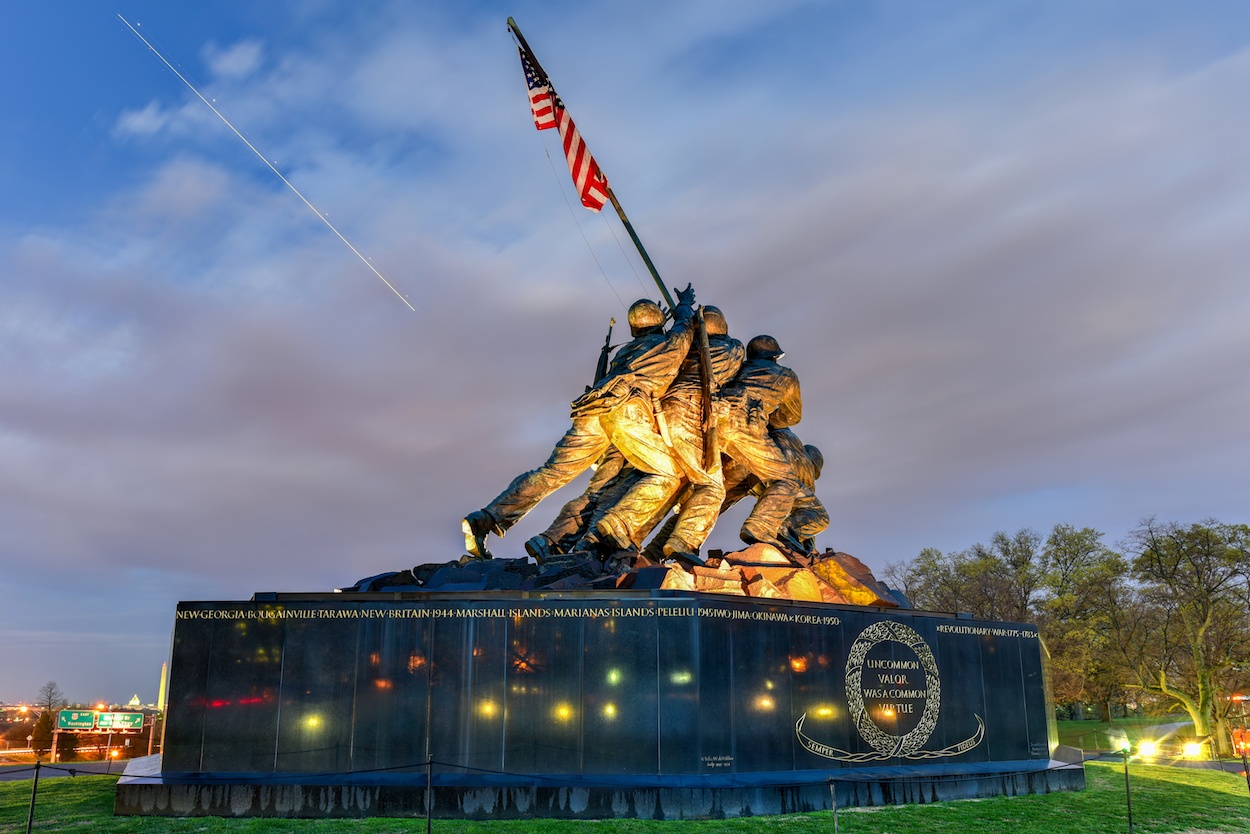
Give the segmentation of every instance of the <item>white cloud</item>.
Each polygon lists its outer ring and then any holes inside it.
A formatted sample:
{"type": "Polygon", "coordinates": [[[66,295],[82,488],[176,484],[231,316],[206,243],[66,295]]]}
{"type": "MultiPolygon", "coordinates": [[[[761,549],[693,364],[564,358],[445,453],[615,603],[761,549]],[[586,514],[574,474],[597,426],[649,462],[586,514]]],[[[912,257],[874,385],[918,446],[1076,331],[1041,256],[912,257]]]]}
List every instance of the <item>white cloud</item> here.
{"type": "Polygon", "coordinates": [[[264,61],[264,45],[259,39],[246,39],[226,47],[221,47],[211,42],[203,49],[203,57],[215,77],[235,81],[243,79],[257,71],[264,61]]]}

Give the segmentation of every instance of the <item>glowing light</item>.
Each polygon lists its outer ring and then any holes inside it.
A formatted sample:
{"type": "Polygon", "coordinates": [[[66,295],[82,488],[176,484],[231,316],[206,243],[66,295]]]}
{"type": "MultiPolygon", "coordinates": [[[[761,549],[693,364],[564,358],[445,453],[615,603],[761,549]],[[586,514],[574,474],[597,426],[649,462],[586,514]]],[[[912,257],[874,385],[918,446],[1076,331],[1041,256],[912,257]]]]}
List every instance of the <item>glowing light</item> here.
{"type": "Polygon", "coordinates": [[[608,670],[606,678],[608,684],[615,686],[620,684],[623,675],[619,669],[614,668],[609,670],[608,670]]]}
{"type": "Polygon", "coordinates": [[[807,658],[800,656],[790,658],[790,668],[796,673],[804,673],[808,667],[807,658]]]}
{"type": "Polygon", "coordinates": [[[388,690],[394,687],[391,680],[381,678],[374,681],[375,687],[380,690],[388,690]]]}
{"type": "Polygon", "coordinates": [[[311,729],[315,729],[321,725],[322,721],[319,715],[311,715],[305,719],[306,726],[311,729]]]}
{"type": "Polygon", "coordinates": [[[370,652],[369,659],[370,664],[375,666],[380,665],[381,661],[381,657],[380,652],[370,652]]]}
{"type": "Polygon", "coordinates": [[[675,685],[684,685],[692,683],[693,679],[693,675],[691,671],[676,671],[670,674],[670,682],[675,685]]]}
{"type": "Polygon", "coordinates": [[[102,711],[106,709],[106,705],[105,704],[101,702],[96,705],[97,710],[102,711]]]}
{"type": "Polygon", "coordinates": [[[572,718],[574,713],[571,705],[565,703],[561,703],[556,705],[553,711],[553,718],[557,721],[563,723],[569,722],[572,718]]]}
{"type": "Polygon", "coordinates": [[[764,681],[765,689],[770,691],[774,689],[774,683],[770,680],[764,681]]]}
{"type": "Polygon", "coordinates": [[[413,653],[408,659],[407,668],[410,673],[413,673],[425,666],[427,660],[421,655],[413,653]]]}
{"type": "Polygon", "coordinates": [[[816,708],[813,713],[816,717],[824,719],[832,718],[835,714],[833,707],[827,705],[823,705],[816,708]]]}
{"type": "Polygon", "coordinates": [[[756,698],[754,704],[755,708],[760,711],[770,711],[774,709],[775,704],[772,698],[766,695],[763,695],[756,698]]]}
{"type": "Polygon", "coordinates": [[[497,713],[498,707],[494,701],[488,699],[480,702],[478,709],[479,714],[486,718],[493,718],[497,713]]]}
{"type": "Polygon", "coordinates": [[[606,703],[602,710],[602,714],[605,719],[610,721],[615,720],[617,713],[617,709],[613,703],[606,703]]]}
{"type": "Polygon", "coordinates": [[[895,715],[894,709],[888,706],[882,708],[881,712],[883,716],[891,717],[895,715]]]}
{"type": "Polygon", "coordinates": [[[1139,755],[1149,758],[1154,757],[1158,755],[1158,747],[1157,743],[1151,740],[1147,740],[1140,742],[1138,749],[1139,755]]]}
{"type": "Polygon", "coordinates": [[[1183,745],[1183,754],[1185,758],[1194,759],[1200,758],[1202,755],[1202,745],[1196,742],[1188,742],[1183,745]]]}

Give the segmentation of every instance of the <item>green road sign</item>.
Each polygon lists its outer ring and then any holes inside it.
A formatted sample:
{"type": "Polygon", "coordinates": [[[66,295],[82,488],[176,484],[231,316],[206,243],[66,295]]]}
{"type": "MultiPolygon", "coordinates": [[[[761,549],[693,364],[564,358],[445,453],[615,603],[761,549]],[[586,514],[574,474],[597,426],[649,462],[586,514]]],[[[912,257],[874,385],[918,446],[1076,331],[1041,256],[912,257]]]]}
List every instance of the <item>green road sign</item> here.
{"type": "Polygon", "coordinates": [[[137,730],[143,728],[143,713],[125,712],[101,712],[96,717],[96,727],[103,730],[107,729],[120,730],[137,730]]]}
{"type": "Polygon", "coordinates": [[[93,729],[95,725],[95,713],[91,711],[80,711],[62,710],[58,712],[57,723],[57,728],[62,730],[71,729],[93,729]]]}

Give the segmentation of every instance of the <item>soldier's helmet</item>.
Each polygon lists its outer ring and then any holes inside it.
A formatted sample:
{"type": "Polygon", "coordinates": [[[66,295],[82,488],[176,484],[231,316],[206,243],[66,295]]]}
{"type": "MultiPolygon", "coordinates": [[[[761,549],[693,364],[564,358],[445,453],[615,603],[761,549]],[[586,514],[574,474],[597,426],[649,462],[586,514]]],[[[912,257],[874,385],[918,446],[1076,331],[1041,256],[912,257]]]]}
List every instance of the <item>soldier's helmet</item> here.
{"type": "Polygon", "coordinates": [[[818,447],[809,444],[804,446],[804,450],[815,467],[816,473],[818,479],[823,468],[824,461],[823,456],[818,447]]]}
{"type": "Polygon", "coordinates": [[[747,346],[747,359],[764,358],[778,359],[785,355],[775,338],[767,335],[760,335],[751,339],[747,346]]]}
{"type": "Polygon", "coordinates": [[[662,310],[655,302],[648,299],[641,299],[632,304],[628,312],[628,322],[634,335],[638,335],[650,329],[662,326],[664,322],[664,315],[662,310]]]}
{"type": "Polygon", "coordinates": [[[720,336],[727,335],[728,331],[727,323],[721,310],[715,306],[705,305],[702,309],[706,331],[709,336],[720,336]]]}

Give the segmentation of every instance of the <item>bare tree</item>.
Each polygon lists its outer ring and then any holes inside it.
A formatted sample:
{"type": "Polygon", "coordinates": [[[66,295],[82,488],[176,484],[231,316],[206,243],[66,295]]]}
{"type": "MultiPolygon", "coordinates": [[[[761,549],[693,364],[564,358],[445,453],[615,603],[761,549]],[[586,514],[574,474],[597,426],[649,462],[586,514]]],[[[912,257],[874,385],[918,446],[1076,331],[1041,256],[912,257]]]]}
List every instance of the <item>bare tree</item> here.
{"type": "Polygon", "coordinates": [[[41,688],[35,702],[43,711],[52,711],[57,710],[67,705],[68,701],[64,694],[55,681],[48,681],[41,688]]]}

